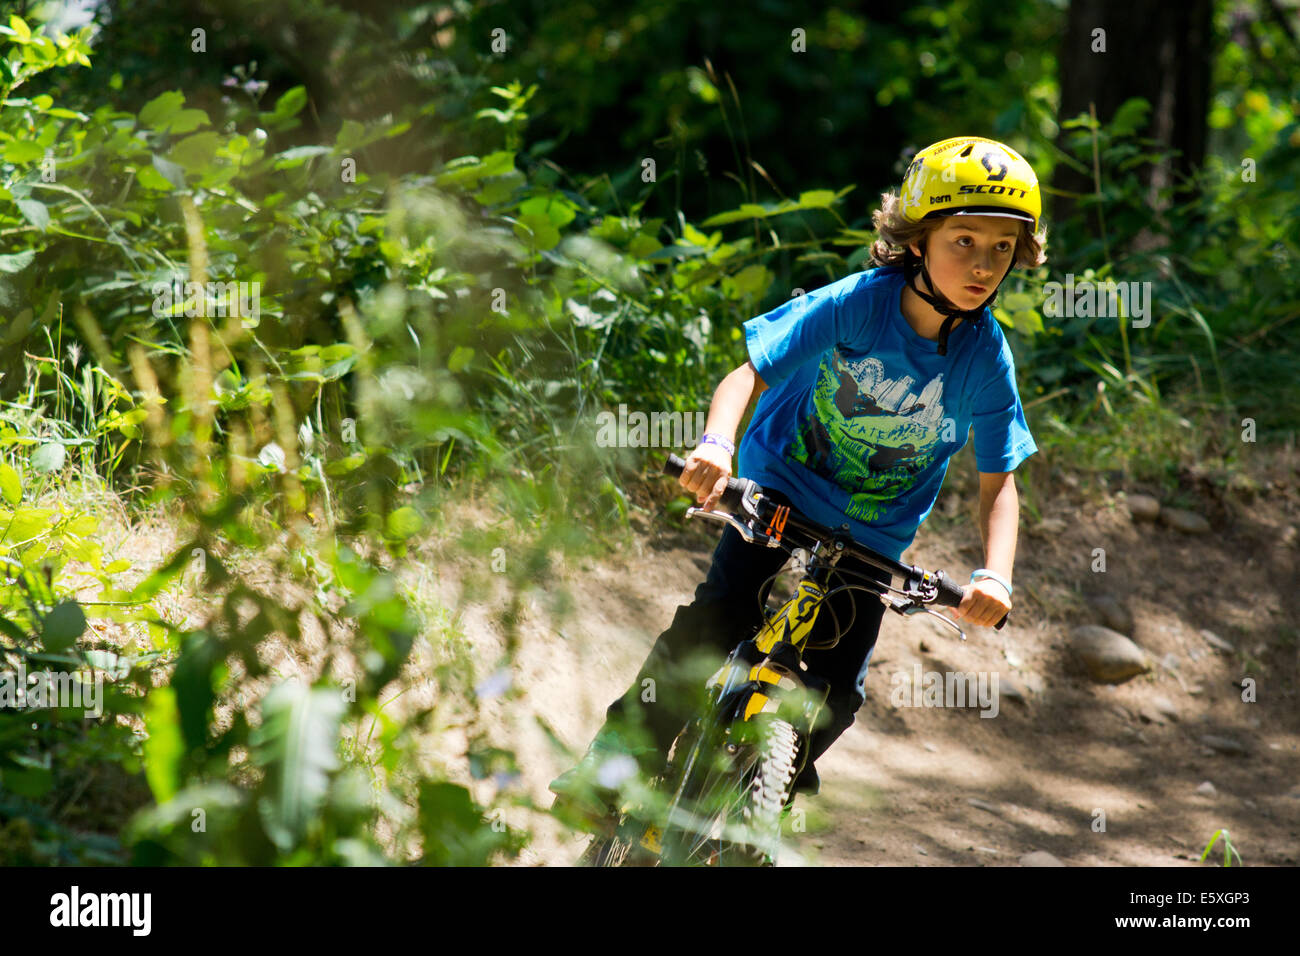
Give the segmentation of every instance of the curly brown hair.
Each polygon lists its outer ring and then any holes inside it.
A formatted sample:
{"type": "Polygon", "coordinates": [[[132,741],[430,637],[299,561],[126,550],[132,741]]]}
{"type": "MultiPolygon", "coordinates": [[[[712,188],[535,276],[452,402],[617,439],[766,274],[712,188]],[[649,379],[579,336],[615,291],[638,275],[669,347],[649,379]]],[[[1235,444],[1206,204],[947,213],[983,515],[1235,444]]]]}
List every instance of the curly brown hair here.
{"type": "MultiPolygon", "coordinates": [[[[891,191],[881,194],[881,207],[872,213],[873,224],[880,238],[871,244],[870,257],[874,266],[902,266],[908,245],[915,244],[922,247],[929,235],[942,224],[942,219],[913,222],[904,219],[900,211],[900,198],[891,191]]],[[[1013,265],[1031,269],[1045,263],[1046,230],[1040,227],[1036,233],[1028,222],[1022,222],[1020,234],[1017,240],[1013,265]]]]}

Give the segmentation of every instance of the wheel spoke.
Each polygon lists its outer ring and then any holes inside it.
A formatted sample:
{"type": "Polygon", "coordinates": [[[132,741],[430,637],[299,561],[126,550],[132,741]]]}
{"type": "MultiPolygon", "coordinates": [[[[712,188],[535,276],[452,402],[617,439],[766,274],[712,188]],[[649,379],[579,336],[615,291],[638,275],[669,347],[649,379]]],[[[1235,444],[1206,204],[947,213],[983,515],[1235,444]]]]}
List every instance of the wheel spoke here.
{"type": "Polygon", "coordinates": [[[663,818],[663,851],[659,862],[670,865],[723,865],[734,862],[750,865],[774,859],[779,839],[780,810],[789,795],[799,740],[796,731],[785,720],[771,719],[733,725],[726,729],[696,726],[689,735],[676,741],[682,749],[679,766],[670,774],[673,799],[663,818]]]}
{"type": "Polygon", "coordinates": [[[727,852],[736,821],[745,802],[759,756],[756,748],[749,744],[742,744],[724,763],[720,756],[721,746],[713,751],[714,759],[704,771],[705,775],[698,788],[691,787],[695,794],[689,816],[678,825],[681,831],[691,835],[685,862],[715,862],[727,852]]]}

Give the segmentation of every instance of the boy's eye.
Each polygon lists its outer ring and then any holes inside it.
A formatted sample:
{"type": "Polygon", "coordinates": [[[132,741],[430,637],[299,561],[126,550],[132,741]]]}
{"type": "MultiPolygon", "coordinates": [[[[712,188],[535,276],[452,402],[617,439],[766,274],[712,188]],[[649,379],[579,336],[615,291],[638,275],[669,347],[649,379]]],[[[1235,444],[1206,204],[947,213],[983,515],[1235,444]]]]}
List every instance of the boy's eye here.
{"type": "MultiPolygon", "coordinates": [[[[1006,253],[1012,250],[1012,243],[1004,240],[997,243],[995,247],[998,252],[1006,253]]],[[[958,245],[967,246],[973,245],[973,239],[969,236],[960,236],[955,240],[958,245]]]]}

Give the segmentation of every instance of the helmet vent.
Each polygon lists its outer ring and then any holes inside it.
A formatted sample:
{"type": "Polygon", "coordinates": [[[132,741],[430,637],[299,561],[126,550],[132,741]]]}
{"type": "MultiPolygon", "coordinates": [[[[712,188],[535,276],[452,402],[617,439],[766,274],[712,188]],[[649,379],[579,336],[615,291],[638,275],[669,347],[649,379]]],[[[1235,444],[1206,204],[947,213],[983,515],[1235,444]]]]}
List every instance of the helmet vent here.
{"type": "Polygon", "coordinates": [[[959,155],[960,158],[967,158],[973,150],[973,144],[969,144],[959,155]]]}

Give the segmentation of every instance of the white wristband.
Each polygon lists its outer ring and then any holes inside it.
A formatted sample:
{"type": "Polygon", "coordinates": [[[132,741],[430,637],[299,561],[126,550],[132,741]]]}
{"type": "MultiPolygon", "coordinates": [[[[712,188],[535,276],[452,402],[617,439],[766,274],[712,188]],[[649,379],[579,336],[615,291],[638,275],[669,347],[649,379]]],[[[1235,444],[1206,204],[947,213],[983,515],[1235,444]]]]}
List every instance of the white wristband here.
{"type": "Polygon", "coordinates": [[[985,568],[981,568],[972,572],[970,579],[972,583],[983,578],[988,578],[994,580],[1004,586],[1008,593],[1009,598],[1014,593],[1011,584],[1004,577],[997,573],[985,568]]]}

